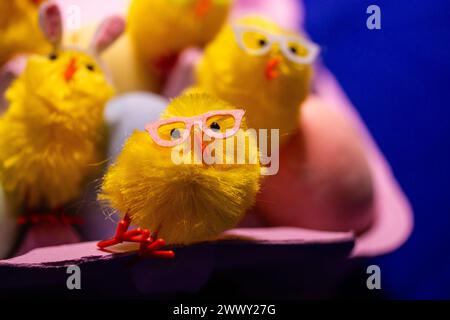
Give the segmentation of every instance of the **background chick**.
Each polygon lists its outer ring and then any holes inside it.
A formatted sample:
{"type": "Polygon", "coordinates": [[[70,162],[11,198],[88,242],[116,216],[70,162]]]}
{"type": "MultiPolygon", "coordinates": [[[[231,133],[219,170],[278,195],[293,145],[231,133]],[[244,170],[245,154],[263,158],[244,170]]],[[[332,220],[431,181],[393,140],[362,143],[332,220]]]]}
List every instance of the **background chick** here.
{"type": "MultiPolygon", "coordinates": [[[[111,71],[113,81],[119,93],[131,91],[145,91],[160,92],[166,77],[175,63],[179,53],[186,48],[196,46],[203,46],[213,39],[226,19],[233,0],[131,0],[127,21],[127,33],[111,49],[105,52],[104,59],[111,71]]],[[[81,41],[90,31],[82,30],[78,37],[72,38],[81,41]]]]}
{"type": "Polygon", "coordinates": [[[103,120],[103,107],[113,93],[112,87],[108,84],[95,61],[84,53],[73,51],[63,51],[56,55],[31,57],[23,74],[15,81],[6,94],[10,107],[0,120],[0,177],[6,192],[15,195],[20,202],[25,201],[28,206],[43,206],[53,208],[63,204],[79,195],[85,177],[101,159],[98,145],[101,140],[100,131],[103,120]]]}
{"type": "MultiPolygon", "coordinates": [[[[295,132],[298,126],[299,106],[309,93],[312,68],[310,64],[300,64],[289,61],[282,53],[278,44],[274,43],[267,54],[260,56],[250,55],[241,49],[237,41],[231,25],[226,25],[214,41],[207,46],[205,53],[197,68],[197,84],[220,97],[246,109],[249,126],[255,128],[280,129],[280,139],[282,143],[288,139],[289,135],[295,132]]],[[[262,18],[256,17],[247,17],[237,21],[237,25],[255,27],[276,35],[299,35],[284,30],[277,25],[262,18]]],[[[267,40],[263,35],[256,33],[249,40],[251,46],[258,47],[265,44],[267,40]]],[[[300,55],[302,48],[294,48],[290,50],[297,50],[300,55]]]]}
{"type": "Polygon", "coordinates": [[[50,47],[39,27],[38,20],[38,13],[39,5],[46,0],[0,0],[0,67],[17,54],[26,53],[43,53],[49,50],[50,47]]]}
{"type": "Polygon", "coordinates": [[[108,20],[100,26],[97,35],[93,40],[90,54],[74,49],[61,49],[59,42],[62,34],[61,15],[58,7],[53,2],[41,7],[41,21],[44,32],[54,48],[53,52],[47,56],[33,56],[28,60],[25,70],[6,92],[6,97],[10,104],[8,110],[0,119],[0,180],[5,191],[11,199],[27,208],[50,210],[56,208],[79,196],[83,187],[82,183],[102,158],[99,145],[102,141],[103,110],[106,102],[115,92],[106,79],[100,67],[93,56],[113,41],[120,31],[121,22],[114,19],[108,20]]]}
{"type": "MultiPolygon", "coordinates": [[[[171,158],[172,148],[162,147],[156,144],[146,131],[135,131],[129,138],[117,160],[109,169],[104,179],[101,194],[99,198],[121,213],[130,217],[133,224],[154,231],[169,244],[187,244],[214,238],[221,232],[234,226],[253,203],[259,187],[260,168],[258,164],[219,164],[211,165],[201,164],[174,164],[171,158]]],[[[214,110],[236,109],[234,106],[207,94],[196,91],[191,91],[173,100],[163,114],[161,118],[169,118],[181,116],[188,117],[214,110]]],[[[228,126],[227,120],[219,117],[214,119],[224,131],[228,126]]],[[[241,124],[241,128],[246,129],[245,118],[241,124]]],[[[173,129],[177,129],[179,125],[174,125],[173,129]]],[[[226,150],[234,154],[235,150],[226,150]]],[[[235,138],[231,137],[224,140],[235,138]]]]}
{"type": "Polygon", "coordinates": [[[231,0],[155,0],[151,1],[139,0],[134,0],[131,4],[128,17],[129,27],[129,34],[133,42],[139,49],[140,54],[151,61],[158,62],[158,60],[178,54],[182,50],[190,46],[202,46],[211,41],[219,30],[226,18],[231,5],[231,0]]]}
{"type": "MultiPolygon", "coordinates": [[[[278,45],[274,45],[266,55],[257,56],[246,53],[239,45],[231,26],[227,26],[205,50],[205,54],[197,69],[197,76],[199,84],[222,98],[246,108],[249,126],[257,128],[280,128],[280,143],[284,144],[280,150],[280,159],[279,172],[265,179],[257,200],[258,212],[269,225],[293,226],[325,230],[365,232],[373,221],[374,213],[374,186],[368,163],[359,136],[347,119],[332,108],[332,103],[320,100],[316,96],[304,101],[309,92],[313,69],[311,64],[298,63],[287,60],[285,52],[280,52],[278,45]],[[279,60],[278,64],[271,64],[274,58],[279,60]],[[276,78],[271,76],[275,72],[276,78]]],[[[237,21],[236,25],[250,26],[277,35],[292,35],[276,25],[261,19],[251,17],[237,21]]],[[[253,49],[265,44],[266,39],[255,32],[248,40],[253,49]]],[[[301,53],[303,48],[297,48],[297,53],[301,53]]]]}

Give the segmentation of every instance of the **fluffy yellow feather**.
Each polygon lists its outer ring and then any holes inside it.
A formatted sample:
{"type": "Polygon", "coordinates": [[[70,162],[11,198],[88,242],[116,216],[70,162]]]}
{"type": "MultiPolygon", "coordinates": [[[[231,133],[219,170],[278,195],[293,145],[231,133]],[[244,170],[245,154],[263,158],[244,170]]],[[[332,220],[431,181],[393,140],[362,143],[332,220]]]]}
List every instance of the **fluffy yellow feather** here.
{"type": "Polygon", "coordinates": [[[106,80],[100,68],[92,57],[80,51],[70,50],[60,50],[57,54],[30,57],[24,72],[11,86],[6,93],[6,97],[10,104],[9,110],[0,118],[0,180],[9,196],[28,207],[56,208],[79,196],[83,186],[83,182],[98,162],[102,160],[99,147],[102,137],[99,131],[103,124],[103,110],[106,102],[113,94],[113,89],[106,80]]]}
{"type": "MultiPolygon", "coordinates": [[[[246,109],[249,126],[255,128],[280,129],[280,138],[282,143],[288,139],[289,135],[296,131],[298,122],[300,104],[309,93],[312,70],[312,65],[291,62],[281,50],[278,42],[274,42],[265,55],[251,55],[244,51],[239,45],[235,34],[231,25],[227,25],[207,47],[204,55],[196,70],[198,85],[211,92],[221,98],[246,109]],[[274,60],[279,60],[274,64],[270,65],[274,60]]],[[[276,36],[300,37],[300,35],[285,30],[273,23],[258,17],[247,17],[237,21],[236,25],[259,29],[276,36]]],[[[268,39],[258,32],[250,32],[248,38],[242,41],[247,41],[250,48],[256,50],[268,43],[268,39]]],[[[288,47],[297,55],[301,55],[306,48],[300,47],[288,47]]]]}
{"type": "Polygon", "coordinates": [[[45,0],[0,0],[0,67],[15,55],[22,53],[45,53],[50,47],[40,29],[38,23],[38,7],[45,0]]]}
{"type": "MultiPolygon", "coordinates": [[[[259,188],[260,167],[258,161],[254,164],[220,164],[208,165],[204,163],[196,164],[174,164],[171,158],[172,148],[158,146],[149,134],[143,131],[135,131],[129,138],[117,160],[109,169],[104,179],[99,199],[105,201],[113,208],[129,216],[133,224],[154,231],[169,244],[185,244],[212,239],[225,230],[233,227],[253,203],[259,188]]],[[[172,101],[163,114],[161,118],[188,117],[214,110],[237,109],[232,105],[200,91],[190,91],[172,101]]],[[[246,129],[245,118],[241,124],[242,129],[246,129]]],[[[215,119],[221,124],[222,119],[215,119]]]]}

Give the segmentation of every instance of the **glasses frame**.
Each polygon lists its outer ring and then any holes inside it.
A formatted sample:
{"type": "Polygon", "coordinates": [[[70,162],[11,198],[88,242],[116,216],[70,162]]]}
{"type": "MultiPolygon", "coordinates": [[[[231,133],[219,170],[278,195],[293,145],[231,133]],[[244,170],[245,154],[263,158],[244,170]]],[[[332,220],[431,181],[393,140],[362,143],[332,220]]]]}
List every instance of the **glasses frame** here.
{"type": "Polygon", "coordinates": [[[164,147],[173,147],[186,141],[189,136],[193,126],[197,125],[202,131],[205,134],[212,138],[219,139],[225,139],[236,134],[241,125],[242,119],[246,111],[242,109],[234,109],[232,110],[222,110],[212,111],[199,115],[191,117],[175,117],[166,119],[162,119],[152,123],[150,123],[145,126],[145,130],[149,133],[155,143],[164,147]],[[159,138],[158,129],[162,126],[181,122],[185,124],[185,130],[180,138],[170,141],[159,138]],[[214,116],[222,116],[220,115],[233,116],[235,122],[232,129],[228,129],[223,133],[219,133],[211,129],[207,125],[207,120],[214,116]]]}
{"type": "Polygon", "coordinates": [[[250,55],[259,56],[265,55],[271,50],[271,46],[275,43],[279,44],[282,52],[287,59],[298,64],[312,64],[319,54],[320,48],[317,44],[306,40],[298,36],[290,36],[278,35],[268,32],[265,30],[257,27],[241,25],[235,25],[232,27],[238,45],[241,49],[250,55]],[[246,32],[255,32],[262,33],[267,38],[267,42],[266,46],[259,49],[253,49],[246,46],[243,38],[245,33],[246,32]],[[291,52],[289,48],[289,42],[296,42],[308,49],[308,55],[305,57],[298,56],[291,52]]]}

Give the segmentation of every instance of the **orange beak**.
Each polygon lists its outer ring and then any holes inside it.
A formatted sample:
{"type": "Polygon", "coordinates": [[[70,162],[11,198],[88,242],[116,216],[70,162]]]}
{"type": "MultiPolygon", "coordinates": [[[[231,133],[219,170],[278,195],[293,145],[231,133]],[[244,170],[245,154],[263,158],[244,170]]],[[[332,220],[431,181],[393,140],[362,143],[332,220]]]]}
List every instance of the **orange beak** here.
{"type": "Polygon", "coordinates": [[[279,74],[277,70],[277,68],[281,61],[281,59],[277,57],[274,57],[267,61],[265,71],[265,76],[268,80],[272,80],[278,78],[279,74]]]}
{"type": "Polygon", "coordinates": [[[212,0],[197,0],[195,6],[194,11],[195,9],[195,15],[200,18],[206,15],[210,9],[212,5],[212,0]]]}
{"type": "Polygon", "coordinates": [[[201,151],[203,152],[205,148],[206,148],[208,144],[203,141],[203,135],[200,131],[200,133],[195,132],[194,134],[194,138],[197,145],[201,147],[201,151]]]}
{"type": "Polygon", "coordinates": [[[194,132],[194,151],[197,155],[199,161],[203,162],[203,153],[206,146],[203,140],[203,134],[200,132],[194,132]]]}
{"type": "Polygon", "coordinates": [[[66,82],[70,81],[73,77],[77,70],[76,61],[76,59],[72,57],[64,73],[64,78],[66,82]]]}

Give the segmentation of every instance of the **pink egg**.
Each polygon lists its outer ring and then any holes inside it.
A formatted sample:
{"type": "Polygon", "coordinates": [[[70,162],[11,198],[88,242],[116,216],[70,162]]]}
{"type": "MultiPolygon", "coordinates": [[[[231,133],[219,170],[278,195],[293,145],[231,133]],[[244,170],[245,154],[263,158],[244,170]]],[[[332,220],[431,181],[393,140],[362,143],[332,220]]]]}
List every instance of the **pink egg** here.
{"type": "Polygon", "coordinates": [[[275,175],[267,176],[263,182],[263,188],[258,200],[258,210],[264,219],[271,225],[285,225],[333,231],[353,231],[360,233],[369,227],[373,219],[374,213],[373,202],[374,194],[372,177],[359,135],[343,115],[330,108],[319,97],[311,97],[304,103],[299,121],[300,130],[280,151],[280,159],[279,172],[275,175]]]}

